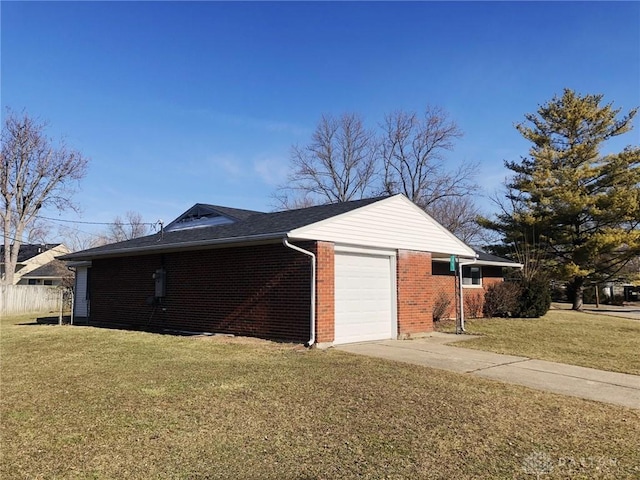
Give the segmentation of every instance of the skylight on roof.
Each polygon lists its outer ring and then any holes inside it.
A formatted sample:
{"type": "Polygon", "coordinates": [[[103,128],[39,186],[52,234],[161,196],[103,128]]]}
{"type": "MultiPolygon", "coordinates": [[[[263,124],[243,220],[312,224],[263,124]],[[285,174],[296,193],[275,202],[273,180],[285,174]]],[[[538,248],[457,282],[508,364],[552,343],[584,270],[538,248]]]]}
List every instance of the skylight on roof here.
{"type": "Polygon", "coordinates": [[[234,223],[234,220],[226,216],[222,215],[214,209],[200,204],[197,204],[168,225],[165,231],[175,231],[188,229],[222,225],[234,223]]]}
{"type": "Polygon", "coordinates": [[[215,216],[189,217],[181,219],[175,222],[166,229],[166,231],[175,231],[195,228],[229,224],[234,222],[230,219],[220,215],[215,216]]]}

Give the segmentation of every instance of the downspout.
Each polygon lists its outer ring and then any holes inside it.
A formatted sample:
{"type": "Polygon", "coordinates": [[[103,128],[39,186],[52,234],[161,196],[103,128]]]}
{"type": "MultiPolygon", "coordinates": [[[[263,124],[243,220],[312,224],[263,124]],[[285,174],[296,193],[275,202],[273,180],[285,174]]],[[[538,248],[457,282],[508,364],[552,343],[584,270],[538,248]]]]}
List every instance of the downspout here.
{"type": "Polygon", "coordinates": [[[315,335],[316,297],[316,257],[314,253],[303,249],[295,245],[290,244],[287,237],[283,237],[283,245],[287,247],[311,257],[312,274],[311,283],[310,327],[310,339],[305,345],[306,347],[310,347],[314,345],[316,340],[315,335]]]}
{"type": "Polygon", "coordinates": [[[463,266],[471,265],[476,263],[478,259],[478,254],[476,254],[474,260],[467,262],[458,262],[459,270],[459,278],[460,286],[459,290],[460,302],[460,328],[461,332],[455,332],[458,333],[465,333],[464,322],[464,305],[463,282],[463,266]]]}

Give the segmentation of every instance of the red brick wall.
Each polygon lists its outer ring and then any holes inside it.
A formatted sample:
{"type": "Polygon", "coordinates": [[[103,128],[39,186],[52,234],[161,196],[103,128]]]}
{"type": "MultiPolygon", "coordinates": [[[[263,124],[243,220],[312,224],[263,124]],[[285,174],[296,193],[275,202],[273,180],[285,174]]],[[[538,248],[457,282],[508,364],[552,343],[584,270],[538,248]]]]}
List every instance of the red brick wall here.
{"type": "MultiPolygon", "coordinates": [[[[311,270],[309,257],[279,244],[158,254],[93,261],[91,285],[91,322],[145,328],[160,328],[233,334],[305,342],[310,338],[310,292],[311,270]],[[154,295],[153,273],[160,268],[166,269],[166,297],[157,305],[149,304],[154,295]]],[[[398,333],[400,337],[433,330],[433,304],[438,291],[443,291],[454,298],[454,278],[446,263],[432,262],[431,253],[399,250],[397,256],[397,303],[398,333]]],[[[335,271],[334,244],[325,242],[303,242],[300,246],[315,253],[317,257],[316,304],[316,341],[321,343],[334,341],[335,313],[334,299],[335,271]]],[[[503,280],[500,267],[483,267],[483,287],[503,280]]],[[[484,289],[465,289],[465,295],[483,293],[484,289]]],[[[455,317],[453,301],[448,315],[455,317]]]]}
{"type": "Polygon", "coordinates": [[[320,343],[330,342],[334,341],[335,329],[335,259],[334,244],[326,242],[317,242],[316,248],[317,262],[316,303],[316,341],[320,343]]]}
{"type": "MultiPolygon", "coordinates": [[[[309,336],[311,266],[309,257],[278,244],[159,254],[110,259],[94,260],[92,268],[91,299],[91,322],[122,324],[140,328],[148,327],[235,334],[295,341],[307,341],[309,336]],[[153,298],[154,292],[153,272],[163,266],[166,271],[166,295],[161,304],[154,307],[146,301],[153,298]]],[[[307,250],[313,248],[313,244],[309,242],[299,245],[307,250]]]]}
{"type": "Polygon", "coordinates": [[[432,285],[432,261],[430,253],[413,251],[399,250],[397,256],[397,305],[398,333],[401,338],[408,335],[419,333],[429,332],[433,330],[433,297],[430,293],[432,285]]]}
{"type": "Polygon", "coordinates": [[[432,283],[432,290],[431,294],[435,303],[443,291],[450,301],[450,305],[448,311],[444,316],[446,318],[455,318],[456,314],[455,305],[456,305],[455,290],[455,278],[454,273],[449,271],[449,263],[439,262],[433,262],[432,267],[433,280],[432,283]]]}

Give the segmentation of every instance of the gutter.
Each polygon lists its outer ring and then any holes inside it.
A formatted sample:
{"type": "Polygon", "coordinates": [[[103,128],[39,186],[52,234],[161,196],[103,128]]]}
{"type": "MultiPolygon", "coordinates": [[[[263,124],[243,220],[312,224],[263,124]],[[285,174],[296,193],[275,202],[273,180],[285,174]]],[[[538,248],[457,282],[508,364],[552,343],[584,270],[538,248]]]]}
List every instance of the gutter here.
{"type": "Polygon", "coordinates": [[[287,236],[288,232],[279,232],[275,233],[237,237],[230,237],[218,239],[209,239],[186,242],[176,242],[133,247],[127,247],[92,253],[89,252],[85,253],[80,252],[64,255],[58,258],[62,260],[86,260],[103,257],[129,255],[175,249],[187,249],[201,247],[223,245],[229,245],[241,243],[251,243],[260,241],[277,240],[287,236]]]}
{"type": "Polygon", "coordinates": [[[284,246],[304,254],[311,258],[312,273],[311,284],[311,294],[310,317],[310,339],[305,345],[306,347],[310,347],[314,345],[316,340],[315,335],[316,325],[315,319],[316,313],[316,309],[315,305],[316,301],[316,257],[314,253],[310,252],[288,242],[288,235],[285,235],[282,241],[284,246]]]}

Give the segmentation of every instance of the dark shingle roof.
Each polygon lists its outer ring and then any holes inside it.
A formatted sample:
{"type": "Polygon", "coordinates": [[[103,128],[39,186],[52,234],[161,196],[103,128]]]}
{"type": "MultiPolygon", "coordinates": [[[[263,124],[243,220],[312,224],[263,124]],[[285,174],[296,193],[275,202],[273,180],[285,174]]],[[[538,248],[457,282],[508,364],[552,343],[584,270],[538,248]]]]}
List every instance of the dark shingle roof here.
{"type": "MultiPolygon", "coordinates": [[[[17,260],[19,264],[20,263],[24,262],[38,255],[58,246],[60,244],[22,244],[19,251],[17,260]]],[[[0,246],[0,261],[4,262],[4,246],[0,246]]]]}
{"type": "Polygon", "coordinates": [[[519,263],[513,260],[487,253],[482,251],[478,249],[474,249],[474,250],[478,256],[478,260],[484,262],[506,263],[511,264],[516,264],[519,263]]]}
{"type": "Polygon", "coordinates": [[[22,276],[22,278],[57,278],[68,277],[73,274],[67,269],[66,262],[56,259],[55,259],[50,262],[22,276]]]}
{"type": "MultiPolygon", "coordinates": [[[[373,198],[271,213],[263,213],[230,209],[236,212],[247,212],[246,218],[231,224],[185,229],[161,233],[117,243],[94,248],[66,255],[62,258],[66,260],[90,259],[94,257],[132,253],[148,250],[155,251],[219,243],[233,243],[244,240],[249,241],[257,241],[261,239],[272,239],[283,237],[292,230],[343,214],[356,209],[376,202],[388,197],[373,198]]],[[[227,208],[225,207],[210,206],[216,209],[227,208]]]]}

